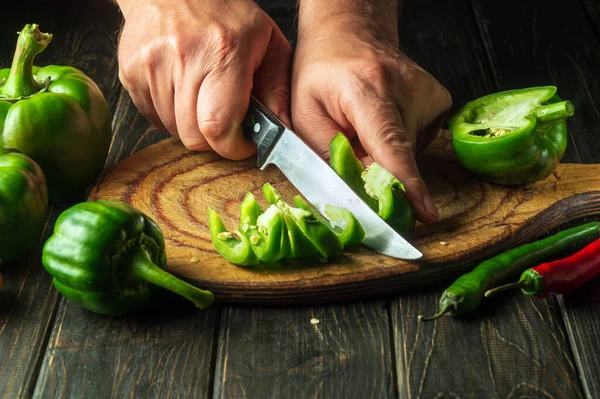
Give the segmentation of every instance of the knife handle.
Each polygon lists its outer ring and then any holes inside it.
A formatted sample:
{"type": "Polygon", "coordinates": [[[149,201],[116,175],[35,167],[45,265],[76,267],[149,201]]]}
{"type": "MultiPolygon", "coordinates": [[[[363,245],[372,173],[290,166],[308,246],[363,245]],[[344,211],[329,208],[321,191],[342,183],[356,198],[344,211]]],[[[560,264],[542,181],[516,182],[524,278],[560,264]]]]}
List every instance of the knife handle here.
{"type": "Polygon", "coordinates": [[[265,166],[269,155],[273,147],[285,129],[285,127],[282,122],[255,98],[251,96],[248,110],[245,118],[242,124],[243,131],[245,136],[254,141],[257,146],[257,166],[261,169],[265,166]]]}

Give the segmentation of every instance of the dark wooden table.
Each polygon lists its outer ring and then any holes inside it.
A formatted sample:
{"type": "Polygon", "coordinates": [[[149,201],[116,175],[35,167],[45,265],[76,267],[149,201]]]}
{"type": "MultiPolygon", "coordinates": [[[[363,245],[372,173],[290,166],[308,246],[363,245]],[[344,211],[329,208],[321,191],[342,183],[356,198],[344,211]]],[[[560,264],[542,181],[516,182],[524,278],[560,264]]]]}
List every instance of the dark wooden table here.
{"type": "MultiPolygon", "coordinates": [[[[28,260],[3,270],[6,284],[0,295],[0,395],[5,398],[34,397],[114,398],[131,397],[297,398],[310,397],[524,398],[600,398],[600,279],[596,279],[572,295],[535,301],[517,294],[488,301],[475,316],[461,320],[446,318],[430,324],[417,323],[417,313],[433,313],[443,285],[427,291],[364,302],[282,308],[217,306],[199,312],[183,300],[165,293],[138,314],[123,318],[106,318],[83,310],[58,296],[42,267],[38,249],[28,260]],[[316,325],[309,323],[313,316],[321,321],[316,325]]],[[[566,162],[600,163],[600,3],[593,0],[577,0],[557,6],[543,0],[468,1],[407,0],[401,19],[401,40],[404,50],[445,85],[453,95],[455,107],[478,96],[497,90],[549,84],[558,85],[562,96],[573,101],[577,111],[571,122],[566,162]]],[[[167,135],[156,131],[140,116],[119,83],[115,51],[121,15],[108,0],[34,1],[3,6],[0,30],[0,67],[9,66],[17,31],[26,23],[36,22],[56,36],[53,44],[37,61],[41,63],[74,64],[96,79],[106,96],[113,114],[114,139],[106,167],[167,135]]],[[[260,2],[293,42],[295,38],[295,0],[273,0],[260,2]]],[[[60,211],[68,205],[54,205],[46,235],[60,211]]]]}

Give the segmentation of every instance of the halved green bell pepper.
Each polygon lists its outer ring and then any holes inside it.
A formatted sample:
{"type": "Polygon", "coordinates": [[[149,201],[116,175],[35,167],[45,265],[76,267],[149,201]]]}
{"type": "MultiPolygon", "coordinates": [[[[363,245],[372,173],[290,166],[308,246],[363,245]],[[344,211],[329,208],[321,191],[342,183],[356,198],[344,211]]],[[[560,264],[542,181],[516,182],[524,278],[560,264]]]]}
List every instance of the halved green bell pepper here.
{"type": "Polygon", "coordinates": [[[34,57],[44,50],[52,40],[52,35],[40,32],[38,25],[27,25],[20,33],[11,68],[0,69],[0,145],[17,149],[29,156],[39,164],[46,175],[50,199],[59,200],[68,199],[80,194],[98,176],[104,165],[112,136],[108,106],[100,90],[93,80],[75,67],[50,65],[42,68],[33,67],[34,57]]]}
{"type": "Polygon", "coordinates": [[[356,156],[349,141],[342,133],[338,133],[329,144],[330,154],[330,165],[334,170],[355,192],[369,206],[394,229],[400,233],[407,233],[415,224],[415,218],[413,210],[408,201],[404,196],[405,188],[397,178],[377,163],[371,164],[366,170],[356,156]]]}
{"type": "Polygon", "coordinates": [[[557,88],[553,86],[545,86],[505,91],[488,95],[469,102],[462,107],[448,122],[452,137],[453,146],[460,161],[465,167],[488,181],[504,185],[511,185],[531,183],[545,178],[553,172],[563,156],[567,145],[567,118],[574,114],[574,106],[568,101],[562,101],[556,94],[557,88]]]}
{"type": "Polygon", "coordinates": [[[48,201],[46,179],[40,167],[31,159],[15,150],[0,148],[0,265],[12,262],[27,254],[29,250],[38,244],[43,232],[48,208],[48,201]]]}
{"type": "Polygon", "coordinates": [[[190,285],[168,273],[164,270],[167,260],[163,235],[158,226],[147,216],[121,201],[101,201],[80,203],[64,211],[59,217],[54,227],[54,232],[44,245],[42,256],[43,267],[52,275],[54,285],[59,292],[72,301],[91,311],[106,315],[121,315],[136,309],[148,301],[156,286],[160,286],[188,299],[201,309],[210,306],[214,300],[213,294],[190,285]]]}

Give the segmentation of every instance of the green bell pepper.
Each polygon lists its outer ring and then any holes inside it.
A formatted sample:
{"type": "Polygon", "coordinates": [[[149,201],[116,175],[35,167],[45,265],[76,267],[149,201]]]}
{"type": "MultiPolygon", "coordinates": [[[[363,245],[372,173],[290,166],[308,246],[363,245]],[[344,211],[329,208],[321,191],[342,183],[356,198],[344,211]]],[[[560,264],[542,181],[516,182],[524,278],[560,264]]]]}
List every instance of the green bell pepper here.
{"type": "Polygon", "coordinates": [[[46,179],[40,167],[31,159],[15,150],[0,148],[0,264],[10,263],[27,254],[28,251],[38,243],[43,233],[48,207],[48,201],[46,179]]]}
{"type": "Polygon", "coordinates": [[[556,94],[557,88],[553,86],[545,86],[505,91],[488,95],[469,102],[460,109],[448,122],[452,137],[453,146],[460,161],[465,167],[488,181],[503,185],[527,184],[544,179],[552,173],[562,158],[567,145],[567,118],[574,114],[574,108],[571,102],[561,100],[556,94]]]}
{"type": "Polygon", "coordinates": [[[35,56],[44,50],[52,39],[52,35],[40,32],[38,25],[27,25],[20,33],[11,69],[0,69],[0,145],[17,149],[34,159],[46,174],[50,199],[59,200],[69,199],[80,194],[98,176],[104,165],[112,136],[109,111],[105,99],[95,82],[79,70],[73,67],[52,65],[41,68],[33,66],[35,56]]]}
{"type": "Polygon", "coordinates": [[[366,170],[356,156],[349,141],[342,133],[338,133],[331,141],[329,145],[330,153],[330,164],[333,169],[355,192],[369,206],[396,231],[403,234],[413,228],[415,224],[414,212],[408,201],[404,196],[405,189],[399,180],[388,171],[377,163],[370,164],[366,170]]]}
{"type": "Polygon", "coordinates": [[[164,270],[167,260],[163,235],[158,226],[147,216],[122,202],[105,200],[94,202],[86,202],[78,204],[64,211],[59,217],[54,228],[54,232],[43,247],[42,262],[45,268],[52,276],[55,288],[70,300],[91,311],[106,315],[122,315],[139,307],[148,301],[157,286],[170,290],[190,300],[199,308],[210,306],[214,300],[212,293],[196,288],[171,275],[164,270]]]}

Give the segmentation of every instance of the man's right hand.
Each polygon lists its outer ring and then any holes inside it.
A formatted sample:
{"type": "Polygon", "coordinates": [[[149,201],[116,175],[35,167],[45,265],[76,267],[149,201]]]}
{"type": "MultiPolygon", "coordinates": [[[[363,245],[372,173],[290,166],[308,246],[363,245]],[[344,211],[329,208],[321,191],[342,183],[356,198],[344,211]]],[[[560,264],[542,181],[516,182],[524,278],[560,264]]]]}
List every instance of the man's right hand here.
{"type": "Polygon", "coordinates": [[[201,151],[212,149],[228,159],[243,159],[255,153],[255,146],[244,137],[240,125],[247,111],[251,92],[267,107],[285,121],[289,122],[289,82],[292,48],[272,19],[251,0],[117,0],[126,19],[120,39],[118,54],[120,80],[138,108],[155,126],[169,131],[173,136],[178,137],[188,149],[201,151]]]}

